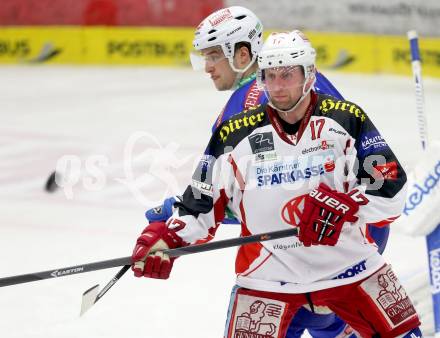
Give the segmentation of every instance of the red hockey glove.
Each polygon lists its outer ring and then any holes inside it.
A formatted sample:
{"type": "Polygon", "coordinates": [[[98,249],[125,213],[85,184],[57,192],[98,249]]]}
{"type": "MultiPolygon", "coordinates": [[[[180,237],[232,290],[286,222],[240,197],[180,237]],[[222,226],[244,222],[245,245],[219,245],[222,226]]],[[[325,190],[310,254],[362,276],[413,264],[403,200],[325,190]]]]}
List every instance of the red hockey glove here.
{"type": "MultiPolygon", "coordinates": [[[[358,219],[355,215],[359,209],[359,204],[347,194],[333,190],[322,182],[317,188],[311,191],[309,195],[305,197],[304,210],[299,225],[300,229],[299,234],[299,239],[305,246],[318,245],[328,245],[332,246],[336,245],[342,229],[344,222],[354,222],[358,219]]],[[[366,198],[362,195],[358,193],[356,198],[366,203],[366,198]]]]}
{"type": "Polygon", "coordinates": [[[175,258],[171,258],[162,252],[165,250],[182,246],[182,240],[177,236],[173,230],[168,229],[165,223],[161,222],[156,222],[149,225],[144,229],[141,235],[137,240],[132,256],[132,269],[136,277],[141,277],[143,276],[151,278],[166,279],[169,277],[173,264],[175,258]]]}

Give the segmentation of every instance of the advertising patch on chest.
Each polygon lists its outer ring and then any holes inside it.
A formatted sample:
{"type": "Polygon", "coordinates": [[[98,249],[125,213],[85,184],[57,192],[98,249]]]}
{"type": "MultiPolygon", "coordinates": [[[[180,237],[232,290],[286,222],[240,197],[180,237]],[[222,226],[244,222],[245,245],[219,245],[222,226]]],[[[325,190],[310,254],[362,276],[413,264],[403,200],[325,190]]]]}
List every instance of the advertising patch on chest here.
{"type": "Polygon", "coordinates": [[[333,151],[327,151],[318,155],[296,158],[286,156],[282,157],[278,155],[277,160],[270,162],[259,162],[255,161],[252,174],[256,182],[256,187],[261,187],[288,184],[293,184],[300,181],[304,181],[334,172],[335,168],[335,157],[333,151]]]}

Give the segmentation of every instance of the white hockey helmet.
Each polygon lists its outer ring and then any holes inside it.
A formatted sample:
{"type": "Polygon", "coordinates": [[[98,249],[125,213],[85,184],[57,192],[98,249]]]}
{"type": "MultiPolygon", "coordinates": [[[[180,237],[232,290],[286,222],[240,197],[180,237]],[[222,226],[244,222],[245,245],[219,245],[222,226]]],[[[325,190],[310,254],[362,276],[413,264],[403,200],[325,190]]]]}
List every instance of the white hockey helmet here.
{"type": "Polygon", "coordinates": [[[257,55],[261,48],[263,43],[262,37],[263,25],[256,15],[251,11],[243,7],[237,6],[233,6],[216,11],[203,20],[196,29],[195,36],[193,42],[193,46],[196,51],[200,51],[207,48],[220,46],[231,67],[236,72],[243,73],[256,61],[257,55]],[[236,69],[233,63],[233,60],[236,44],[242,42],[249,42],[253,59],[246,69],[236,69]]]}
{"type": "Polygon", "coordinates": [[[258,64],[260,69],[288,66],[296,66],[298,65],[303,67],[306,79],[315,75],[316,52],[307,38],[300,30],[295,30],[291,32],[272,33],[265,42],[258,56],[258,64]]]}
{"type": "Polygon", "coordinates": [[[316,52],[307,38],[300,30],[295,30],[291,32],[279,32],[273,33],[268,37],[258,55],[258,62],[259,70],[257,80],[260,88],[264,90],[269,99],[271,105],[270,96],[265,89],[264,70],[271,68],[288,67],[301,66],[303,70],[305,79],[303,86],[303,95],[295,105],[289,111],[293,110],[304,98],[312,88],[316,80],[316,52]]]}

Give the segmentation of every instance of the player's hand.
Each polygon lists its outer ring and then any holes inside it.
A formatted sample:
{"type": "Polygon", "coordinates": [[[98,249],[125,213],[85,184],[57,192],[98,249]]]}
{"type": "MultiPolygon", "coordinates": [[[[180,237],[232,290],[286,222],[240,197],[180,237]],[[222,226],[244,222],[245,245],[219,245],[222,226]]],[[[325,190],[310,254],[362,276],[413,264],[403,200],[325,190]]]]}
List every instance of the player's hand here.
{"type": "Polygon", "coordinates": [[[153,208],[150,209],[146,211],[145,215],[149,223],[158,222],[165,222],[172,216],[173,212],[174,203],[180,199],[180,197],[178,196],[173,196],[164,200],[163,204],[157,207],[153,208]]]}
{"type": "MultiPolygon", "coordinates": [[[[327,245],[334,246],[338,241],[344,222],[356,222],[358,218],[354,215],[359,211],[359,203],[354,200],[350,194],[343,193],[332,189],[325,184],[321,183],[318,187],[313,190],[305,197],[304,210],[299,223],[299,239],[305,246],[318,245],[327,245]]],[[[366,203],[367,199],[362,195],[357,192],[356,199],[366,203]]]]}
{"type": "Polygon", "coordinates": [[[181,246],[182,242],[180,238],[176,235],[174,231],[169,229],[165,223],[161,222],[155,222],[147,226],[137,240],[132,256],[132,269],[136,277],[145,277],[163,279],[168,279],[172,268],[174,259],[163,253],[164,250],[181,246]]]}

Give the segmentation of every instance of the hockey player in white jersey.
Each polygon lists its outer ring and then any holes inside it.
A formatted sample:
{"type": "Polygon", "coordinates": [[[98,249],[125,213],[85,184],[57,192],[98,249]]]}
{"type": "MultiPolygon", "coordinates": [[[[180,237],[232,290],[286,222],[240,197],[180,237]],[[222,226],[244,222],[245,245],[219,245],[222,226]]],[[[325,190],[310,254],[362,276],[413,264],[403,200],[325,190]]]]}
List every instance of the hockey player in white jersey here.
{"type": "MultiPolygon", "coordinates": [[[[195,31],[193,45],[195,50],[190,54],[193,67],[196,70],[203,69],[210,77],[217,90],[234,90],[213,126],[212,131],[236,114],[244,110],[267,102],[267,97],[258,87],[256,79],[257,63],[257,54],[263,45],[263,25],[259,19],[253,12],[246,8],[238,6],[233,6],[216,11],[205,18],[197,27],[195,31]]],[[[316,313],[311,312],[305,307],[298,311],[292,320],[285,338],[299,338],[306,328],[313,338],[356,338],[351,328],[327,308],[316,308],[316,313]]],[[[174,204],[178,197],[171,197],[166,199],[162,205],[147,210],[146,215],[149,222],[166,221],[171,216],[174,204]]],[[[323,73],[316,71],[316,81],[313,89],[318,93],[327,94],[339,99],[344,98],[323,73]]],[[[388,236],[389,228],[369,226],[367,232],[378,244],[380,253],[384,250],[388,236]]],[[[229,214],[223,219],[222,224],[240,223],[229,214]]]]}
{"type": "Polygon", "coordinates": [[[240,247],[236,259],[237,288],[232,297],[225,337],[283,337],[291,318],[302,305],[327,306],[348,323],[364,337],[421,337],[418,317],[406,293],[391,268],[377,251],[377,247],[365,235],[365,224],[387,224],[399,216],[404,203],[406,175],[392,151],[384,141],[377,147],[371,147],[362,140],[381,136],[367,115],[354,103],[315,93],[311,88],[315,80],[315,50],[296,32],[271,34],[259,55],[260,83],[269,99],[269,103],[234,116],[219,127],[213,135],[190,185],[167,223],[151,223],[137,240],[132,259],[134,273],[150,277],[168,277],[174,261],[162,254],[162,250],[190,244],[207,236],[211,228],[221,221],[228,201],[241,222],[242,235],[294,227],[299,227],[299,236],[240,247]]]}

